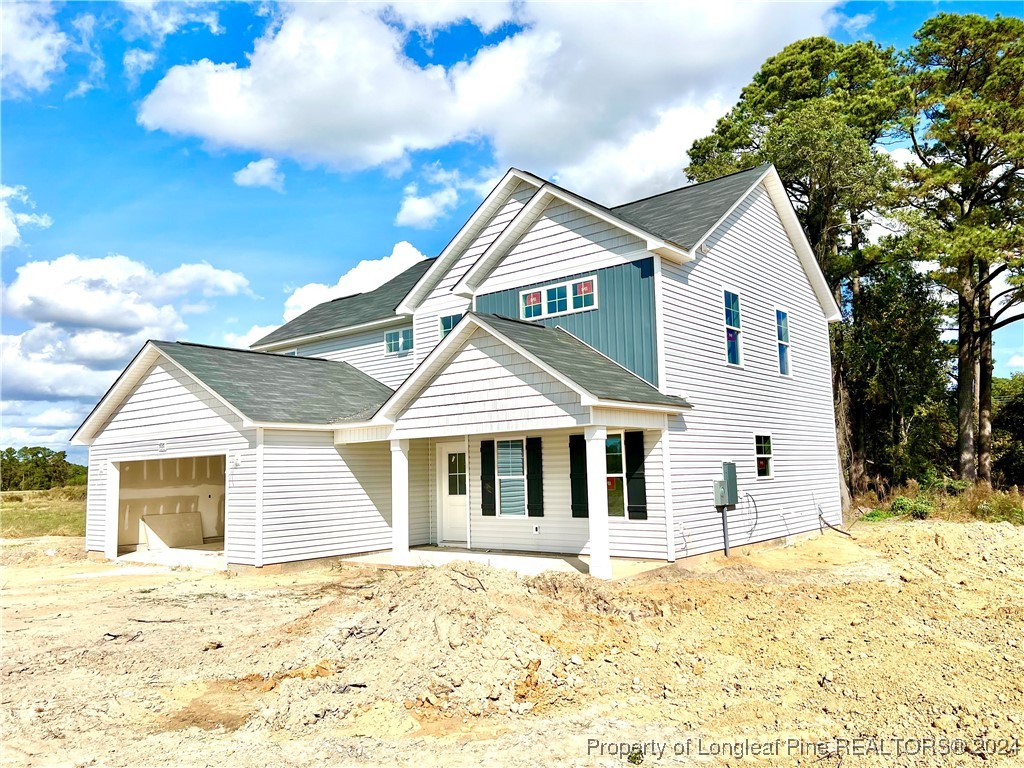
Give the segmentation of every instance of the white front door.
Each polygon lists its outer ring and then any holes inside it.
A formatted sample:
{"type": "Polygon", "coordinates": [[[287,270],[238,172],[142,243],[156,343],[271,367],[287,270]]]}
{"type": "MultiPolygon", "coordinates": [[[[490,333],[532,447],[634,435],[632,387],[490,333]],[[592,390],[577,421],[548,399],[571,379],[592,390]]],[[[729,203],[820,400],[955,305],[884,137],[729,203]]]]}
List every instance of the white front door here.
{"type": "Polygon", "coordinates": [[[448,543],[465,543],[467,539],[467,497],[468,489],[467,456],[465,444],[461,442],[438,444],[437,449],[438,482],[440,501],[440,541],[448,543]]]}

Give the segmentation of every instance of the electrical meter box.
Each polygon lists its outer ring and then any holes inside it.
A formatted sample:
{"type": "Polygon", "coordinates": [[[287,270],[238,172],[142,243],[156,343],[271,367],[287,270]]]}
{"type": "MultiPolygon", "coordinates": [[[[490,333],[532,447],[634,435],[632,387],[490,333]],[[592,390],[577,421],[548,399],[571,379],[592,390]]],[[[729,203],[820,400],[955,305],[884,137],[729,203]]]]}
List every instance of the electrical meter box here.
{"type": "Polygon", "coordinates": [[[714,481],[714,485],[715,507],[729,507],[736,506],[738,502],[738,494],[736,470],[736,466],[734,462],[723,462],[723,479],[714,481]]]}

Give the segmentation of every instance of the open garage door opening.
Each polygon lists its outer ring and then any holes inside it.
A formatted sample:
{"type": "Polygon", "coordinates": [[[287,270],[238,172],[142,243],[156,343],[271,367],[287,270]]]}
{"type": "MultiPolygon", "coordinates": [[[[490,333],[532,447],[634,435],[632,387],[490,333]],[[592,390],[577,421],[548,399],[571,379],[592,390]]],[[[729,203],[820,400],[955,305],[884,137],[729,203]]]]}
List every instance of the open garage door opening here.
{"type": "Polygon", "coordinates": [[[122,461],[119,466],[118,527],[118,554],[126,559],[184,565],[223,556],[225,532],[226,489],[225,478],[225,458],[222,454],[196,457],[130,461],[122,461]]]}

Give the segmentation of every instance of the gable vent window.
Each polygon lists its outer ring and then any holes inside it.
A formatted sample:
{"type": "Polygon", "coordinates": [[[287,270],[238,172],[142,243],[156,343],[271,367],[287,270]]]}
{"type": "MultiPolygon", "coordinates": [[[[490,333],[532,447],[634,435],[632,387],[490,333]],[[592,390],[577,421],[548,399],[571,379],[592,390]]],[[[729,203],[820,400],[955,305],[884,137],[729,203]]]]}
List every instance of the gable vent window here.
{"type": "Polygon", "coordinates": [[[585,278],[573,280],[539,289],[533,289],[520,292],[520,318],[525,319],[538,319],[585,311],[597,308],[597,276],[590,276],[585,278]]]}
{"type": "Polygon", "coordinates": [[[740,299],[739,295],[729,291],[724,291],[724,298],[727,360],[730,365],[738,366],[742,365],[741,330],[740,299]]]}
{"type": "Polygon", "coordinates": [[[769,435],[759,435],[754,437],[755,443],[756,465],[757,478],[769,479],[773,477],[773,460],[772,437],[769,435]]]}
{"type": "Polygon", "coordinates": [[[386,333],[386,354],[397,354],[407,352],[413,349],[413,333],[412,329],[401,329],[403,330],[390,331],[386,333]]]}
{"type": "Polygon", "coordinates": [[[779,372],[785,376],[790,376],[790,350],[788,320],[788,313],[781,310],[776,310],[779,372]]]}
{"type": "Polygon", "coordinates": [[[461,319],[463,316],[461,313],[447,316],[440,317],[441,337],[443,339],[451,332],[461,319]]]}

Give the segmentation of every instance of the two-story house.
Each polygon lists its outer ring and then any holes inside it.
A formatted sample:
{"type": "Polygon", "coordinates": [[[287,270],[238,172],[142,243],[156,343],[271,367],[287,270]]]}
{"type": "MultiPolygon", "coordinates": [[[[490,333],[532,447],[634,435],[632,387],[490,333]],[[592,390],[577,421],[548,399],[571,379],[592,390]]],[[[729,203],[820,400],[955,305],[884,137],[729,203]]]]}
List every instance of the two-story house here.
{"type": "Polygon", "coordinates": [[[841,316],[773,166],[764,166],[609,209],[515,168],[507,173],[443,251],[370,292],[322,303],[266,336],[248,351],[157,341],[147,343],[76,433],[75,441],[90,445],[87,548],[113,556],[139,546],[222,547],[227,564],[255,566],[391,549],[396,563],[410,563],[410,548],[420,545],[589,555],[591,574],[609,577],[612,557],[673,560],[723,549],[725,525],[733,546],[797,535],[840,520],[839,473],[833,413],[828,324],[841,316]],[[739,499],[722,516],[713,492],[725,462],[735,463],[739,499]]]}

